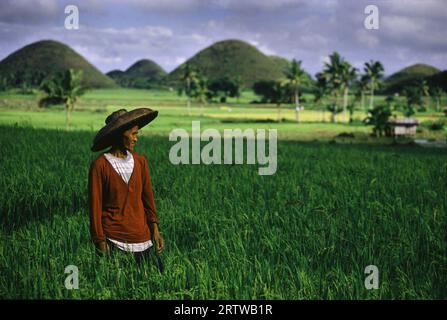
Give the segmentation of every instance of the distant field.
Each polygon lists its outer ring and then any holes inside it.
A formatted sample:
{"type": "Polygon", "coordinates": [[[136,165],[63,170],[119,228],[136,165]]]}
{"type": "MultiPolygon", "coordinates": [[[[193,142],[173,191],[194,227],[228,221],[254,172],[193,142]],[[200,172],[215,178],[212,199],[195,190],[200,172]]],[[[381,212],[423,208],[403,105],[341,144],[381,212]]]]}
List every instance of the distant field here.
{"type": "Polygon", "coordinates": [[[90,241],[87,199],[87,175],[90,162],[98,155],[89,151],[93,132],[66,132],[59,130],[25,128],[0,125],[0,140],[5,156],[1,157],[0,202],[1,222],[0,233],[0,299],[283,299],[447,299],[447,265],[445,232],[447,225],[447,156],[444,150],[397,146],[340,145],[324,143],[302,143],[281,140],[278,145],[278,170],[274,176],[258,176],[258,165],[172,165],[167,157],[172,143],[165,137],[141,137],[136,150],[148,157],[161,226],[168,247],[162,256],[165,265],[165,274],[160,276],[155,266],[149,264],[138,270],[134,262],[123,256],[112,259],[98,259],[90,241]],[[364,269],[368,264],[379,267],[380,285],[379,290],[366,290],[364,269]],[[64,268],[69,265],[76,265],[80,271],[79,290],[66,290],[64,268]]]}
{"type": "MultiPolygon", "coordinates": [[[[158,134],[167,135],[172,129],[180,127],[190,129],[192,120],[200,120],[203,129],[214,128],[221,130],[239,128],[277,129],[280,139],[315,140],[330,140],[342,132],[355,133],[363,141],[368,140],[368,135],[371,131],[371,127],[364,126],[361,122],[366,116],[366,112],[362,110],[356,110],[353,124],[346,124],[343,113],[337,116],[338,124],[330,123],[330,113],[312,105],[300,113],[301,124],[295,123],[295,112],[292,106],[286,105],[282,106],[280,117],[286,121],[278,124],[278,108],[274,105],[249,104],[256,98],[252,91],[244,91],[239,101],[230,98],[227,104],[212,104],[202,107],[193,101],[190,115],[186,107],[186,98],[173,91],[126,89],[102,89],[90,91],[80,99],[72,116],[71,130],[84,130],[95,131],[103,126],[104,120],[109,113],[122,107],[130,109],[143,106],[154,108],[159,111],[159,117],[151,126],[143,130],[142,134],[158,134]]],[[[46,109],[37,109],[38,94],[24,95],[13,93],[0,93],[0,124],[31,126],[38,128],[65,128],[65,115],[63,106],[57,106],[46,109]]],[[[425,126],[421,126],[416,138],[433,139],[445,139],[447,130],[431,131],[425,126]]],[[[442,113],[430,111],[417,114],[417,118],[423,122],[432,122],[441,121],[445,122],[447,128],[447,119],[442,113]]],[[[385,98],[378,96],[375,101],[378,103],[385,98]]],[[[312,100],[311,96],[307,96],[308,100],[312,100]]]]}

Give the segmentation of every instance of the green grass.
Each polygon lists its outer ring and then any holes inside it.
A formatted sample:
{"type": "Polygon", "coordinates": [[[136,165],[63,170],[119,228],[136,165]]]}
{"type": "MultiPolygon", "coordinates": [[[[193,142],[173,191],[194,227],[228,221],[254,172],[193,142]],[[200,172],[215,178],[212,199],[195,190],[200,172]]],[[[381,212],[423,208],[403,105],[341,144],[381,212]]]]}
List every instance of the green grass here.
{"type": "Polygon", "coordinates": [[[444,150],[399,146],[340,145],[286,141],[278,141],[278,172],[272,176],[258,176],[258,165],[172,165],[168,158],[171,142],[164,136],[141,136],[136,150],[148,157],[160,223],[167,245],[162,257],[167,271],[161,276],[154,265],[148,264],[139,270],[133,261],[123,256],[107,259],[96,256],[90,240],[87,198],[87,177],[89,164],[97,155],[88,151],[94,132],[37,129],[0,125],[0,140],[4,154],[0,159],[0,209],[2,222],[0,230],[0,298],[89,299],[389,299],[447,299],[447,281],[446,235],[447,225],[447,157],[444,150]],[[364,286],[364,268],[372,263],[380,269],[380,286],[379,290],[366,290],[364,286]],[[79,290],[67,290],[64,286],[66,265],[76,265],[80,272],[79,290]]]}
{"type": "MultiPolygon", "coordinates": [[[[276,106],[248,104],[256,98],[249,90],[239,100],[231,99],[225,104],[214,104],[203,109],[194,104],[190,116],[185,106],[186,99],[173,92],[159,90],[103,89],[90,91],[80,99],[72,116],[71,130],[65,133],[65,116],[63,105],[41,110],[35,107],[39,94],[23,95],[12,92],[0,92],[0,141],[6,155],[1,158],[0,208],[2,223],[0,230],[0,298],[189,299],[415,299],[446,299],[446,204],[447,155],[444,149],[425,149],[407,146],[379,146],[389,140],[369,138],[371,128],[359,123],[365,114],[357,109],[354,124],[321,122],[323,113],[312,105],[301,113],[302,124],[294,123],[294,110],[286,105],[280,113],[285,122],[265,122],[277,118],[276,106]],[[86,186],[88,167],[95,156],[89,150],[94,135],[110,112],[122,107],[148,106],[159,110],[159,116],[150,126],[143,128],[137,150],[149,158],[162,230],[168,244],[163,257],[167,271],[162,277],[151,263],[138,270],[133,261],[123,256],[107,259],[97,257],[90,242],[86,186]],[[277,129],[280,140],[278,144],[278,172],[272,176],[259,176],[256,165],[174,166],[167,160],[172,143],[166,137],[174,127],[190,130],[192,120],[201,120],[201,129],[277,129]],[[380,289],[369,291],[364,288],[364,268],[371,264],[378,265],[380,273],[380,289]],[[80,269],[80,290],[66,290],[64,268],[72,263],[80,269]],[[335,137],[342,132],[353,132],[356,139],[335,137]],[[334,139],[351,145],[327,144],[334,139]]],[[[416,114],[423,123],[416,138],[446,139],[446,130],[429,131],[429,123],[446,121],[442,114],[431,111],[416,114]]],[[[375,102],[380,103],[385,98],[378,96],[375,102]]]]}

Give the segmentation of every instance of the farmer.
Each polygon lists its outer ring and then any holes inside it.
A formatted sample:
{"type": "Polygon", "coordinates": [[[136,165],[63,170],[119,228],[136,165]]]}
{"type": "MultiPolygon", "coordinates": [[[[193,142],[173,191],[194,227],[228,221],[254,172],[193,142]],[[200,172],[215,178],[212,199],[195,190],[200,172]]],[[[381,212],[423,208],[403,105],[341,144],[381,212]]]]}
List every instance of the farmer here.
{"type": "Polygon", "coordinates": [[[140,108],[127,112],[124,108],[114,112],[105,119],[106,125],[99,131],[94,139],[91,150],[95,152],[111,147],[107,152],[100,155],[90,165],[88,184],[90,217],[90,231],[93,242],[101,254],[108,253],[112,250],[132,252],[138,263],[150,256],[150,250],[155,240],[157,252],[161,253],[164,248],[164,240],[160,234],[158,225],[159,220],[157,215],[147,160],[142,154],[138,154],[134,150],[138,137],[138,131],[157,117],[158,112],[147,108],[140,108]]]}

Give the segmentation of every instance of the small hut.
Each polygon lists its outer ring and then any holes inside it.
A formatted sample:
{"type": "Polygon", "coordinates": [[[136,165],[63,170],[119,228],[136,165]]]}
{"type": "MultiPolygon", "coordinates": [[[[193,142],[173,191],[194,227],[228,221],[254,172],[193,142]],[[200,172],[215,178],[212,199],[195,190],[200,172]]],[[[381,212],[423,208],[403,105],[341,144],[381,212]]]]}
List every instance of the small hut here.
{"type": "Polygon", "coordinates": [[[419,125],[419,121],[415,119],[409,118],[406,118],[402,119],[395,119],[388,122],[390,132],[386,135],[393,136],[400,136],[415,135],[416,133],[417,126],[419,125]]]}

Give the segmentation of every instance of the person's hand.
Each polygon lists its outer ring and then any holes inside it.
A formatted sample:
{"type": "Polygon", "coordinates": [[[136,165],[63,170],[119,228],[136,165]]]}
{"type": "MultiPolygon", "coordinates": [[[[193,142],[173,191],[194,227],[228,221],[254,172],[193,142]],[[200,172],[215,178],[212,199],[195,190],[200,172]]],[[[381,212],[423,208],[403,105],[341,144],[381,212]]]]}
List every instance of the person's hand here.
{"type": "Polygon", "coordinates": [[[158,231],[154,233],[154,239],[156,243],[156,248],[158,253],[161,253],[164,249],[165,243],[164,245],[164,240],[160,233],[158,231]]]}
{"type": "Polygon", "coordinates": [[[97,248],[100,254],[105,255],[110,253],[110,249],[106,241],[102,241],[97,244],[97,248]]]}
{"type": "Polygon", "coordinates": [[[156,242],[156,249],[158,253],[160,253],[164,250],[165,246],[165,244],[164,240],[159,231],[157,223],[151,223],[150,225],[150,229],[152,233],[152,240],[156,242]]]}
{"type": "Polygon", "coordinates": [[[165,246],[164,240],[159,231],[157,223],[152,223],[151,226],[151,230],[153,234],[153,239],[156,243],[156,249],[158,253],[160,253],[164,250],[164,246],[165,246]]]}

